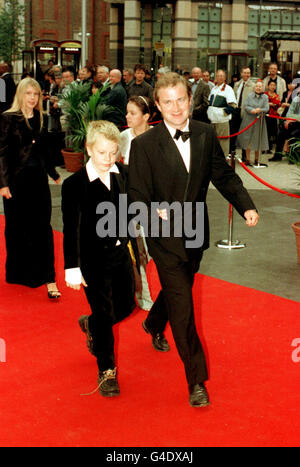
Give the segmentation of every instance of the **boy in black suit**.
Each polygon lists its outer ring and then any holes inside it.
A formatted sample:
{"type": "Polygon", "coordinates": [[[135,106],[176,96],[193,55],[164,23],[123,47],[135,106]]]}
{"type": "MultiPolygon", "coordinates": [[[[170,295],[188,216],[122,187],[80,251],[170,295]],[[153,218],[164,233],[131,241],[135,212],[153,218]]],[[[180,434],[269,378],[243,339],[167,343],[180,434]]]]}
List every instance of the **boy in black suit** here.
{"type": "Polygon", "coordinates": [[[134,278],[127,237],[121,237],[118,232],[104,232],[107,217],[103,216],[107,206],[114,217],[114,225],[119,226],[118,217],[119,195],[126,192],[126,167],[116,162],[119,152],[120,134],[114,123],[103,121],[94,121],[89,124],[86,141],[86,146],[90,159],[84,168],[64,181],[62,188],[62,207],[64,227],[64,253],[67,286],[79,291],[82,283],[92,312],[90,316],[81,316],[79,323],[82,330],[86,333],[89,350],[96,356],[99,370],[98,385],[100,395],[108,397],[118,395],[120,391],[117,379],[114,346],[113,325],[128,316],[135,309],[134,290],[134,278]]]}

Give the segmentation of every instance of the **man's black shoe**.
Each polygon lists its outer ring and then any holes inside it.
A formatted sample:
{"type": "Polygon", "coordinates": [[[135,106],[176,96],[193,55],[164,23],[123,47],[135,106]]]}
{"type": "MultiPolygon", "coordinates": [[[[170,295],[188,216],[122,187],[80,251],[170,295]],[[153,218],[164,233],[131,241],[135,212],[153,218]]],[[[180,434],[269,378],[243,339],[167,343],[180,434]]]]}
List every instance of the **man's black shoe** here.
{"type": "Polygon", "coordinates": [[[120,393],[119,385],[117,379],[117,374],[116,376],[117,369],[115,368],[113,369],[109,369],[105,371],[101,372],[99,372],[98,379],[98,386],[100,394],[105,397],[111,397],[118,396],[120,393]]]}
{"type": "Polygon", "coordinates": [[[268,159],[268,160],[273,162],[274,161],[281,161],[282,159],[282,157],[278,155],[275,154],[273,157],[268,159]]]}
{"type": "Polygon", "coordinates": [[[155,350],[162,352],[166,352],[170,350],[169,344],[168,343],[163,333],[152,333],[147,327],[145,321],[141,324],[146,333],[151,334],[152,338],[152,344],[155,350]]]}
{"type": "Polygon", "coordinates": [[[81,329],[87,336],[87,346],[91,354],[95,356],[95,353],[93,347],[93,340],[89,330],[88,321],[88,315],[83,315],[79,318],[78,322],[81,329]]]}
{"type": "Polygon", "coordinates": [[[205,407],[209,405],[210,404],[209,399],[209,397],[206,389],[203,383],[202,383],[191,386],[190,389],[189,402],[192,407],[205,407]]]}

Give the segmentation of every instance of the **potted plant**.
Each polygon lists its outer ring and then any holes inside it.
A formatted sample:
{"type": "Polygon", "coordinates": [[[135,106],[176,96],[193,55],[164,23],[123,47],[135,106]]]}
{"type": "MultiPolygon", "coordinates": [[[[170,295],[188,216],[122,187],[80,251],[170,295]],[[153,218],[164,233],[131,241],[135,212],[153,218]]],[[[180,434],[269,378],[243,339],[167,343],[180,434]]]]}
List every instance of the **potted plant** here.
{"type": "Polygon", "coordinates": [[[65,141],[67,147],[61,152],[64,158],[66,170],[71,172],[75,172],[83,166],[85,159],[85,140],[88,123],[93,120],[109,119],[111,113],[115,111],[114,108],[103,103],[104,98],[103,96],[107,90],[109,84],[97,90],[95,94],[90,94],[91,87],[90,83],[82,83],[74,82],[69,85],[67,90],[61,97],[60,104],[63,116],[63,128],[66,133],[65,141]]]}
{"type": "Polygon", "coordinates": [[[84,159],[84,144],[80,144],[80,142],[73,139],[73,138],[82,125],[81,118],[78,110],[81,103],[88,101],[90,94],[90,84],[86,83],[80,83],[73,81],[75,82],[69,84],[64,93],[60,97],[60,107],[62,111],[61,124],[62,122],[62,128],[66,135],[65,139],[66,147],[61,151],[64,159],[66,170],[74,173],[82,167],[84,159]]]}
{"type": "MultiPolygon", "coordinates": [[[[298,167],[300,167],[300,139],[298,138],[293,138],[292,143],[290,140],[289,148],[289,152],[285,155],[287,156],[290,163],[294,164],[298,167]]],[[[298,259],[298,263],[300,264],[300,222],[294,222],[292,225],[293,230],[295,234],[298,259]]]]}

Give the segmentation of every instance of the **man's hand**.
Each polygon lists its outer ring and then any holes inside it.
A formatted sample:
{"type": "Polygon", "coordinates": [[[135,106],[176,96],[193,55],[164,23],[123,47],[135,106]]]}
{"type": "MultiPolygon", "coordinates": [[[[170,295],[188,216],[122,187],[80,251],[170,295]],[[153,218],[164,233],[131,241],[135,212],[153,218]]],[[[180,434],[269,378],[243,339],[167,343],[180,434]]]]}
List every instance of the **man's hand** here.
{"type": "Polygon", "coordinates": [[[7,199],[13,198],[12,197],[9,187],[4,187],[0,189],[0,195],[6,198],[7,199]]]}
{"type": "Polygon", "coordinates": [[[258,223],[259,217],[259,216],[256,210],[247,210],[246,212],[245,210],[244,216],[246,220],[246,224],[250,227],[254,227],[258,223]]]}
{"type": "Polygon", "coordinates": [[[61,177],[57,178],[59,179],[54,180],[55,184],[60,185],[61,183],[61,177]]]}
{"type": "Polygon", "coordinates": [[[284,122],[284,126],[287,130],[289,125],[289,124],[293,122],[293,120],[287,120],[284,122]]]}
{"type": "Polygon", "coordinates": [[[85,281],[83,277],[82,276],[82,281],[81,284],[73,284],[69,284],[71,283],[66,282],[66,286],[73,289],[74,290],[75,290],[79,291],[81,287],[81,285],[82,284],[85,287],[87,287],[87,283],[85,281]]]}
{"type": "Polygon", "coordinates": [[[164,220],[168,220],[168,218],[167,209],[157,209],[157,212],[160,218],[164,220]]]}

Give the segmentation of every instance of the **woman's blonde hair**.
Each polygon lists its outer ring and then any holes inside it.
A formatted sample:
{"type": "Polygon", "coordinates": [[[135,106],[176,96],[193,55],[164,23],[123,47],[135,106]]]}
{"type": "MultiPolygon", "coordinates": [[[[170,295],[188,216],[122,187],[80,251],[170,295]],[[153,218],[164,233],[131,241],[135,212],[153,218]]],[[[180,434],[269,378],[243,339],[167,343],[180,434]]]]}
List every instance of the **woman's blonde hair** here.
{"type": "Polygon", "coordinates": [[[97,121],[91,121],[88,125],[87,130],[86,141],[86,145],[91,146],[96,142],[96,138],[101,135],[107,139],[116,143],[120,146],[120,133],[116,125],[111,122],[103,120],[99,120],[97,121]]]}
{"type": "MultiPolygon", "coordinates": [[[[20,81],[17,87],[15,96],[11,107],[5,112],[17,112],[22,111],[23,104],[24,100],[24,96],[26,89],[30,86],[37,90],[39,93],[39,99],[35,108],[39,112],[40,118],[40,127],[42,130],[43,124],[43,105],[42,94],[40,86],[37,81],[30,77],[26,77],[20,81]]],[[[28,120],[24,114],[25,119],[28,125],[28,120]]]]}

